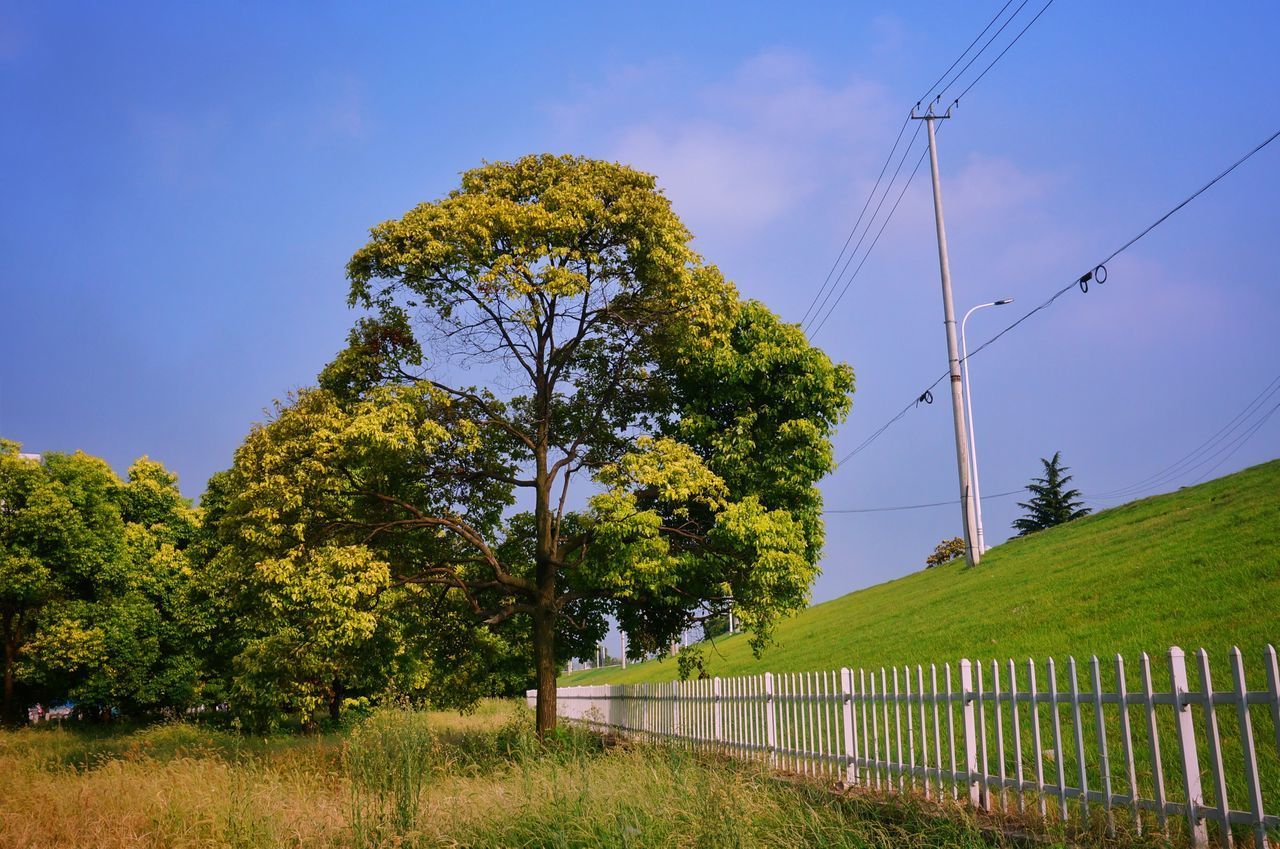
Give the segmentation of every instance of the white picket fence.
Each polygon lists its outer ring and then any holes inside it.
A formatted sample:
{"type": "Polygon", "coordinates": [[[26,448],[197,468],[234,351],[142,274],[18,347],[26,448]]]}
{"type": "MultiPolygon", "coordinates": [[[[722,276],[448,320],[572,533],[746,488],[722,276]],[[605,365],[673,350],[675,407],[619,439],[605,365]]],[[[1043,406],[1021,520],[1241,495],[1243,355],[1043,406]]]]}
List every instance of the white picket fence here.
{"type": "Polygon", "coordinates": [[[1054,660],[979,664],[967,660],[951,665],[788,673],[653,684],[564,687],[557,690],[557,715],[597,729],[724,752],[737,757],[764,759],[775,769],[883,791],[956,799],[987,811],[1011,811],[1114,829],[1118,823],[1137,830],[1156,828],[1201,847],[1212,837],[1226,847],[1234,836],[1264,848],[1280,834],[1280,676],[1275,647],[1267,645],[1262,660],[1265,689],[1249,689],[1240,650],[1230,652],[1231,687],[1214,689],[1207,651],[1195,653],[1196,687],[1191,686],[1186,654],[1175,646],[1167,652],[1167,679],[1144,652],[1136,670],[1127,670],[1121,655],[1104,665],[1094,656],[1083,671],[1069,658],[1062,687],[1054,660]]]}

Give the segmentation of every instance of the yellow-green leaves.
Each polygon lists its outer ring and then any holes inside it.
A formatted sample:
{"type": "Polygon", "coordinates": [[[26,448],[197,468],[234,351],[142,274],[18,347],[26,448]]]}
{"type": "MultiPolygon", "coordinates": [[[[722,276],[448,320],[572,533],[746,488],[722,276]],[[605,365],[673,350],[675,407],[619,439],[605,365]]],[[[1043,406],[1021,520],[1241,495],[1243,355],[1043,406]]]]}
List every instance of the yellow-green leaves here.
{"type": "Polygon", "coordinates": [[[256,571],[264,590],[262,599],[274,613],[292,618],[302,615],[311,625],[310,639],[318,650],[334,651],[348,649],[373,635],[378,619],[371,606],[378,593],[388,585],[391,577],[389,566],[365,547],[356,545],[325,545],[313,550],[302,548],[290,550],[283,557],[268,559],[259,563],[256,571]]]}
{"type": "Polygon", "coordinates": [[[360,490],[360,481],[351,478],[351,469],[360,468],[370,473],[373,468],[403,469],[413,465],[465,462],[483,447],[479,428],[473,421],[451,417],[452,403],[444,394],[424,383],[407,386],[376,386],[355,403],[341,404],[336,396],[324,390],[302,390],[290,405],[278,405],[275,421],[254,428],[235,456],[236,509],[228,527],[238,529],[243,540],[267,551],[303,544],[316,523],[343,516],[352,493],[360,490]]]}
{"type": "Polygon", "coordinates": [[[352,282],[351,303],[390,304],[399,284],[437,305],[448,302],[461,284],[492,300],[530,296],[561,297],[586,294],[602,278],[630,279],[650,287],[657,279],[685,277],[697,259],[687,245],[691,237],[670,209],[668,200],[654,190],[654,178],[621,165],[576,157],[543,155],[525,157],[512,163],[493,163],[463,174],[462,187],[439,202],[420,204],[398,220],[387,221],[372,230],[370,243],[355,254],[347,269],[352,282]],[[392,281],[377,289],[376,280],[392,281]]]}
{"type": "Polygon", "coordinates": [[[643,491],[650,494],[652,499],[682,514],[688,513],[688,505],[696,503],[714,509],[722,504],[726,489],[723,481],[709,469],[699,455],[689,446],[670,438],[654,438],[645,436],[637,439],[634,450],[624,455],[616,462],[603,467],[597,475],[598,480],[617,491],[643,491]]]}
{"type": "Polygon", "coordinates": [[[365,385],[358,394],[308,388],[278,407],[273,420],[254,429],[237,452],[234,467],[216,481],[216,519],[224,546],[211,565],[236,617],[227,629],[234,635],[232,683],[238,709],[254,722],[270,724],[284,712],[307,717],[321,705],[340,705],[342,693],[380,694],[399,675],[412,678],[421,674],[426,608],[453,614],[457,599],[421,598],[413,581],[418,572],[461,561],[464,576],[476,554],[461,537],[463,529],[486,534],[509,501],[509,487],[495,488],[480,472],[503,476],[511,471],[480,423],[461,413],[455,400],[426,381],[365,385]]]}

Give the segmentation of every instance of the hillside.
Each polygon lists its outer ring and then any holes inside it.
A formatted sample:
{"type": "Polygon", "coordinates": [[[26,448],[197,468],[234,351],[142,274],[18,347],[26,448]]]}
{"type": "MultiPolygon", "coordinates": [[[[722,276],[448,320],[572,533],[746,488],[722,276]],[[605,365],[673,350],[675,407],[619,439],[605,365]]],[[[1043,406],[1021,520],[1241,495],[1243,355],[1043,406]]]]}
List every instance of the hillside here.
{"type": "MultiPolygon", "coordinates": [[[[1204,647],[1217,656],[1237,644],[1251,657],[1266,643],[1280,641],[1280,459],[1193,487],[1128,503],[1029,537],[1011,540],[989,551],[978,568],[966,569],[962,562],[919,572],[811,607],[778,627],[775,643],[756,661],[742,635],[720,640],[707,651],[708,671],[715,675],[939,662],[966,657],[977,659],[1152,652],[1177,644],[1189,649],[1204,647]]],[[[674,660],[575,673],[562,678],[564,684],[617,683],[669,680],[677,677],[674,660]]]]}

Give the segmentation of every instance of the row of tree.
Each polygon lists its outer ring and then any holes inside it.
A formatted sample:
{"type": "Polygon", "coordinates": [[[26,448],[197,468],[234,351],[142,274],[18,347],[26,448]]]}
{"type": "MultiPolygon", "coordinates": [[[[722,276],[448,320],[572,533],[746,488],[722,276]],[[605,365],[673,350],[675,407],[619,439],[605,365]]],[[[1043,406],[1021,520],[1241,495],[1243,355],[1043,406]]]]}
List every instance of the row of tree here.
{"type": "Polygon", "coordinates": [[[293,561],[254,553],[225,539],[246,531],[243,515],[232,520],[237,471],[216,474],[199,508],[181,496],[175,475],[144,456],[121,481],[104,460],[83,454],[23,455],[18,444],[0,439],[0,616],[4,645],[3,716],[8,723],[22,722],[31,708],[73,702],[82,715],[92,718],[180,713],[192,709],[233,708],[236,717],[260,727],[293,718],[309,725],[325,712],[335,717],[344,702],[399,694],[460,707],[480,695],[512,693],[530,681],[528,651],[500,635],[448,624],[448,612],[428,610],[411,585],[393,583],[385,567],[356,552],[293,561]]]}
{"type": "Polygon", "coordinates": [[[364,310],[345,347],[311,387],[278,404],[271,420],[252,429],[229,470],[213,477],[198,512],[182,505],[171,476],[149,463],[119,482],[102,463],[78,454],[24,467],[14,447],[5,448],[5,469],[52,495],[5,494],[3,606],[12,685],[28,689],[9,706],[58,693],[88,704],[125,709],[227,704],[255,725],[338,712],[344,703],[396,691],[460,705],[480,694],[536,684],[538,732],[555,727],[555,675],[570,657],[588,657],[614,619],[625,632],[631,657],[666,651],[678,634],[732,610],[759,650],[769,640],[775,621],[806,603],[824,541],[818,481],[832,469],[830,434],[848,412],[854,377],[761,304],[741,299],[735,287],[690,248],[691,237],[649,175],[612,163],[564,156],[533,156],[468,171],[455,191],[378,226],[348,266],[350,304],[364,310]],[[44,533],[43,503],[56,495],[80,516],[61,542],[44,533]],[[138,488],[171,500],[170,513],[140,513],[128,494],[138,488]],[[94,468],[94,488],[70,479],[71,468],[94,468]]]}
{"type": "Polygon", "coordinates": [[[177,491],[175,476],[145,457],[132,465],[123,482],[104,461],[80,453],[37,458],[21,455],[18,444],[0,439],[0,625],[4,646],[3,718],[20,721],[29,705],[73,700],[88,709],[139,712],[191,704],[199,698],[203,676],[199,639],[210,628],[201,605],[193,602],[192,559],[201,541],[200,516],[177,491]]]}

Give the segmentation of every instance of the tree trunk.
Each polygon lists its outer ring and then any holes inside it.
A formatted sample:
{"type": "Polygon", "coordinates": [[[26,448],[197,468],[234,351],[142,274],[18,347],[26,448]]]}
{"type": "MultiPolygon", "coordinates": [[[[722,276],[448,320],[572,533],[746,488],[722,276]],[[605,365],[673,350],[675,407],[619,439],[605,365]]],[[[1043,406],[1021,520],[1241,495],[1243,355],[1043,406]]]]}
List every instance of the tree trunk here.
{"type": "Polygon", "coordinates": [[[17,636],[13,621],[13,616],[12,612],[5,612],[3,620],[4,656],[3,687],[3,703],[0,707],[0,724],[9,724],[16,725],[21,724],[21,719],[18,715],[18,707],[15,702],[15,678],[14,671],[16,663],[17,636]]]}
{"type": "Polygon", "coordinates": [[[538,596],[533,615],[533,641],[535,668],[537,680],[536,729],[539,740],[544,742],[557,728],[556,698],[557,664],[555,654],[555,631],[558,612],[556,604],[556,567],[553,561],[557,548],[554,532],[547,453],[548,436],[547,429],[550,418],[549,392],[544,382],[539,382],[536,404],[541,414],[535,452],[535,496],[534,515],[536,539],[535,544],[535,578],[538,596]]]}
{"type": "Polygon", "coordinates": [[[340,684],[335,681],[331,689],[331,693],[328,707],[330,719],[336,724],[340,718],[340,714],[344,691],[340,684]]]}
{"type": "Polygon", "coordinates": [[[545,741],[548,734],[554,733],[557,725],[556,700],[557,666],[555,656],[555,615],[553,610],[540,609],[533,614],[533,643],[537,684],[536,717],[536,726],[538,738],[545,741]]]}

